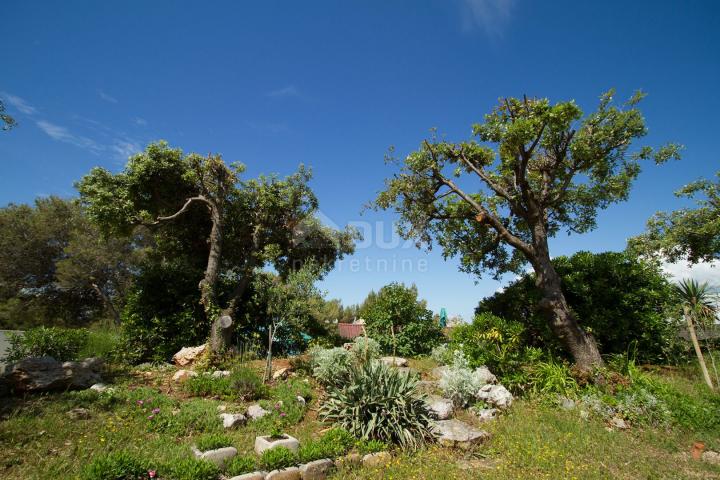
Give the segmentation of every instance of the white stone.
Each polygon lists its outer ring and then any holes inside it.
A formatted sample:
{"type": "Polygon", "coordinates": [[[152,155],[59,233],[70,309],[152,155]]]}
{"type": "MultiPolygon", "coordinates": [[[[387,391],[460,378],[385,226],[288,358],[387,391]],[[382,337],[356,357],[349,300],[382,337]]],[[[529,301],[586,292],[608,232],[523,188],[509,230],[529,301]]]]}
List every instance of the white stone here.
{"type": "Polygon", "coordinates": [[[512,394],[502,385],[492,385],[488,384],[480,388],[476,396],[478,400],[482,400],[491,405],[501,409],[509,408],[512,404],[513,400],[512,394]]]}
{"type": "Polygon", "coordinates": [[[205,350],[207,346],[204,344],[199,346],[193,347],[184,347],[173,356],[172,359],[175,364],[179,366],[185,366],[189,365],[195,361],[205,350]]]}
{"type": "Polygon", "coordinates": [[[226,370],[218,370],[213,372],[212,372],[211,376],[214,378],[218,378],[227,377],[230,375],[230,371],[226,370]]]}
{"type": "Polygon", "coordinates": [[[231,459],[237,455],[237,449],[234,447],[224,447],[221,448],[200,452],[195,448],[192,449],[196,457],[202,460],[206,460],[216,465],[221,468],[231,459]]]}
{"type": "Polygon", "coordinates": [[[291,467],[280,470],[274,470],[267,474],[264,480],[300,480],[301,476],[299,468],[295,467],[291,467]]]}
{"type": "Polygon", "coordinates": [[[362,458],[362,463],[364,467],[370,468],[377,467],[381,467],[387,465],[392,459],[391,453],[383,451],[384,452],[380,452],[367,454],[362,458]]]}
{"type": "Polygon", "coordinates": [[[380,359],[385,365],[399,367],[407,367],[408,363],[407,359],[400,357],[387,356],[380,359]]]}
{"type": "Polygon", "coordinates": [[[224,428],[227,429],[233,428],[240,425],[244,425],[248,419],[242,414],[236,414],[222,413],[218,416],[222,419],[224,428]]]}
{"type": "Polygon", "coordinates": [[[181,382],[187,380],[188,378],[197,376],[198,374],[197,372],[190,370],[180,369],[182,370],[179,370],[173,375],[172,380],[176,382],[181,382]]]}
{"type": "Polygon", "coordinates": [[[483,365],[483,366],[476,368],[473,373],[473,377],[477,385],[492,384],[496,383],[497,379],[495,375],[491,373],[487,367],[483,365]]]}
{"type": "Polygon", "coordinates": [[[437,396],[430,396],[426,398],[426,403],[434,417],[439,420],[445,420],[449,418],[453,415],[454,408],[452,400],[451,400],[437,396]]]}
{"type": "Polygon", "coordinates": [[[629,427],[623,418],[619,417],[612,417],[610,420],[610,425],[613,427],[624,430],[624,429],[628,429],[629,427]]]}
{"type": "Polygon", "coordinates": [[[490,421],[496,419],[499,413],[499,410],[495,408],[490,408],[486,409],[479,409],[474,412],[481,421],[490,421]]]}
{"type": "Polygon", "coordinates": [[[451,419],[434,422],[433,429],[438,438],[438,442],[443,445],[453,447],[468,448],[473,445],[484,441],[490,438],[490,434],[482,430],[479,430],[472,426],[456,419],[451,419]]]}
{"type": "Polygon", "coordinates": [[[264,409],[258,404],[254,404],[249,407],[248,406],[247,415],[250,419],[255,420],[261,418],[269,413],[268,411],[264,409]]]}
{"type": "Polygon", "coordinates": [[[298,402],[299,403],[303,406],[307,405],[306,404],[306,401],[304,397],[298,395],[296,398],[298,402]]]}
{"type": "Polygon", "coordinates": [[[255,452],[260,456],[264,451],[279,447],[283,447],[287,448],[293,452],[297,453],[299,448],[299,441],[295,438],[289,435],[284,435],[283,438],[272,439],[270,436],[258,436],[255,440],[255,452]]]}
{"type": "Polygon", "coordinates": [[[313,461],[300,466],[300,473],[303,480],[325,480],[334,468],[334,464],[332,460],[328,459],[322,459],[313,461]]]}
{"type": "Polygon", "coordinates": [[[287,368],[281,368],[275,371],[272,376],[273,380],[278,380],[287,377],[290,371],[290,369],[286,367],[287,368]]]}
{"type": "Polygon", "coordinates": [[[265,480],[268,472],[260,471],[253,472],[244,474],[237,476],[232,477],[228,480],[265,480]]]}
{"type": "Polygon", "coordinates": [[[96,383],[89,388],[98,392],[103,392],[107,390],[108,388],[105,384],[101,383],[96,383]]]}

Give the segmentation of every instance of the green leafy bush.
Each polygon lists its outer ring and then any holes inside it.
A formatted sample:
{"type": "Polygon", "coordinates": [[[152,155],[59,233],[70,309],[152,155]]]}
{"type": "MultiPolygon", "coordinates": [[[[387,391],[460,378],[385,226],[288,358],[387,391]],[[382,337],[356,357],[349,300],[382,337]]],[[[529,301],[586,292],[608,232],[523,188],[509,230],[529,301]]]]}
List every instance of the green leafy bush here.
{"type": "Polygon", "coordinates": [[[27,330],[24,334],[11,333],[8,337],[9,347],[4,362],[16,362],[28,357],[50,356],[59,361],[65,361],[78,360],[80,353],[87,343],[89,333],[87,329],[72,329],[57,327],[38,327],[27,330]]]}
{"type": "Polygon", "coordinates": [[[203,451],[213,450],[215,449],[232,446],[232,440],[229,436],[222,434],[206,434],[196,439],[195,444],[198,450],[203,451]]]}
{"type": "Polygon", "coordinates": [[[358,452],[363,455],[373,453],[389,450],[391,446],[386,443],[378,440],[361,440],[356,443],[356,448],[358,452]]]}
{"type": "Polygon", "coordinates": [[[333,459],[342,455],[351,449],[357,440],[348,432],[339,428],[333,428],[325,433],[319,440],[304,442],[300,447],[298,454],[301,463],[304,463],[319,459],[328,458],[333,459]]]}
{"type": "Polygon", "coordinates": [[[326,458],[334,458],[328,448],[328,445],[320,441],[308,441],[301,444],[299,448],[298,455],[300,463],[305,463],[326,458]]]}
{"type": "Polygon", "coordinates": [[[379,358],[381,353],[380,343],[370,337],[360,336],[354,339],[353,345],[350,351],[356,360],[357,361],[367,361],[379,358]]]}
{"type": "Polygon", "coordinates": [[[280,446],[264,451],[261,456],[260,462],[264,468],[270,471],[273,470],[285,468],[298,464],[298,458],[295,453],[285,447],[280,446]]]}
{"type": "Polygon", "coordinates": [[[571,398],[575,398],[579,392],[579,386],[576,380],[573,376],[569,366],[563,362],[552,360],[537,362],[529,366],[530,376],[530,388],[533,393],[540,395],[560,395],[571,398]]]}
{"type": "Polygon", "coordinates": [[[340,347],[330,349],[314,348],[308,351],[313,369],[313,375],[319,382],[325,386],[339,386],[346,383],[353,363],[353,355],[347,350],[340,347]]]}
{"type": "Polygon", "coordinates": [[[195,396],[229,396],[231,392],[230,383],[228,377],[214,377],[208,372],[203,372],[196,376],[186,379],[182,385],[183,390],[195,396]]]}
{"type": "Polygon", "coordinates": [[[247,367],[240,366],[233,369],[228,379],[230,388],[232,395],[242,401],[249,401],[256,400],[263,397],[267,394],[266,387],[258,374],[253,370],[247,367]]]}
{"type": "Polygon", "coordinates": [[[125,451],[121,451],[98,455],[86,467],[83,471],[82,476],[82,480],[134,480],[148,478],[148,471],[151,469],[149,463],[125,451]]]}
{"type": "Polygon", "coordinates": [[[443,340],[442,331],[438,323],[433,320],[432,312],[426,308],[426,302],[418,300],[418,295],[416,286],[408,287],[398,283],[391,283],[383,288],[366,303],[361,314],[366,320],[366,327],[368,334],[380,344],[382,350],[388,353],[394,352],[404,356],[415,356],[428,353],[443,340]]]}
{"type": "Polygon", "coordinates": [[[334,387],[329,389],[327,399],[320,409],[320,414],[322,418],[344,429],[357,438],[379,440],[400,445],[404,448],[416,448],[432,435],[428,407],[415,390],[417,379],[375,361],[351,369],[349,381],[344,387],[334,387]]]}
{"type": "Polygon", "coordinates": [[[218,467],[212,463],[205,460],[199,460],[192,458],[186,458],[174,462],[163,470],[169,473],[161,476],[170,480],[215,480],[220,476],[220,471],[218,467]]]}
{"type": "Polygon", "coordinates": [[[98,357],[111,360],[116,358],[120,353],[122,341],[122,336],[120,332],[112,330],[90,330],[87,339],[86,343],[79,353],[78,358],[83,358],[98,357]]]}
{"type": "Polygon", "coordinates": [[[245,456],[236,456],[227,463],[225,467],[225,475],[228,477],[236,476],[255,471],[257,468],[257,463],[255,457],[245,456]]]}

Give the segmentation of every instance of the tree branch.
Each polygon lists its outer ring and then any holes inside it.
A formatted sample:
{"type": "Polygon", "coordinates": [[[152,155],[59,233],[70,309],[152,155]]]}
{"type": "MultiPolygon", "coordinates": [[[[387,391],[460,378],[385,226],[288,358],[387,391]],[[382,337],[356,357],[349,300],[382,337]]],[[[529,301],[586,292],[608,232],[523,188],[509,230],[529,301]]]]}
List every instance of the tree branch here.
{"type": "Polygon", "coordinates": [[[196,196],[188,199],[181,209],[172,215],[164,217],[157,217],[156,221],[149,224],[152,225],[156,225],[164,221],[172,220],[176,218],[186,211],[192,203],[197,201],[205,203],[208,207],[212,207],[211,203],[203,196],[196,196]]]}

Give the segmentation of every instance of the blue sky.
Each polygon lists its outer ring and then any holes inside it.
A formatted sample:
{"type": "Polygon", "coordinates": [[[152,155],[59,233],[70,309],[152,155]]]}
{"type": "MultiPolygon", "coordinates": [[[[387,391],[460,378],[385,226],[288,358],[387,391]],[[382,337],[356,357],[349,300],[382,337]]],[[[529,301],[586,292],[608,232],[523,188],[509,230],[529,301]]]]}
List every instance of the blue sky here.
{"type": "Polygon", "coordinates": [[[555,256],[581,250],[623,250],[626,238],[640,232],[652,212],[682,206],[671,191],[690,181],[720,169],[716,138],[720,129],[720,5],[716,2],[596,2],[508,0],[183,2],[158,0],[114,2],[12,2],[3,6],[3,41],[0,45],[0,96],[19,123],[18,128],[0,135],[0,204],[30,202],[38,195],[74,196],[73,183],[95,165],[120,170],[127,156],[152,140],[165,139],[187,151],[222,153],[226,160],[245,162],[249,175],[274,172],[289,174],[300,162],[313,167],[313,183],[325,220],[338,225],[362,221],[368,239],[355,254],[357,269],[347,260],[322,283],[324,289],[347,304],[361,301],[369,291],[395,280],[415,284],[431,308],[469,317],[478,300],[502,285],[488,277],[479,281],[458,271],[456,262],[443,260],[438,250],[428,254],[392,240],[391,213],[361,212],[362,205],[372,199],[390,172],[382,158],[392,144],[400,156],[409,153],[435,127],[450,139],[467,139],[471,128],[503,96],[543,96],[555,101],[573,99],[589,112],[600,93],[613,86],[623,98],[639,87],[650,94],[642,106],[650,132],[643,142],[654,146],[671,140],[686,145],[683,161],[658,167],[648,164],[627,201],[600,214],[598,230],[582,236],[559,236],[550,245],[555,256]]]}

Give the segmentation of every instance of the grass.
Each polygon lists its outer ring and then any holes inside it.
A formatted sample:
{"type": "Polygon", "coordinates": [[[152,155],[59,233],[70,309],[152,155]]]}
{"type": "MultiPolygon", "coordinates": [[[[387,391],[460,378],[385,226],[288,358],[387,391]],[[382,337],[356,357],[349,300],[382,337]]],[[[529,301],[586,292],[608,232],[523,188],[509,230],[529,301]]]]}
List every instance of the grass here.
{"type": "MultiPolygon", "coordinates": [[[[676,410],[682,412],[670,428],[634,427],[626,431],[608,430],[603,420],[592,418],[584,421],[576,410],[567,411],[532,400],[520,400],[494,423],[481,425],[494,435],[489,443],[467,452],[433,446],[413,454],[398,453],[384,470],[351,469],[335,472],[333,479],[392,479],[474,479],[556,478],[571,479],[720,478],[720,467],[692,460],[690,450],[694,441],[703,440],[709,448],[720,449],[720,429],[715,421],[720,417],[718,394],[709,392],[692,369],[659,369],[651,376],[668,389],[676,410]]],[[[255,435],[268,434],[269,422],[253,422],[235,430],[222,432],[217,407],[224,404],[229,412],[242,411],[249,403],[193,397],[168,379],[173,371],[148,369],[115,379],[115,393],[75,392],[38,395],[3,402],[0,412],[0,477],[4,479],[78,479],[91,460],[113,452],[125,452],[160,472],[164,478],[192,478],[193,472],[212,474],[204,465],[198,465],[191,459],[190,446],[208,435],[223,434],[245,460],[234,467],[240,472],[260,459],[253,452],[255,435]],[[90,419],[70,421],[65,412],[78,406],[90,410],[90,419]],[[167,465],[181,465],[182,469],[164,470],[167,465]]],[[[297,437],[302,445],[320,441],[327,426],[319,423],[313,414],[317,404],[314,399],[306,412],[293,413],[298,423],[288,422],[283,431],[297,437]]],[[[270,388],[268,403],[280,399],[287,403],[298,393],[318,398],[319,392],[301,379],[270,388]]],[[[423,373],[432,368],[433,363],[424,359],[412,366],[423,373]]],[[[472,423],[478,422],[471,414],[465,413],[460,418],[472,423]]],[[[320,454],[308,451],[308,457],[320,454]]]]}

